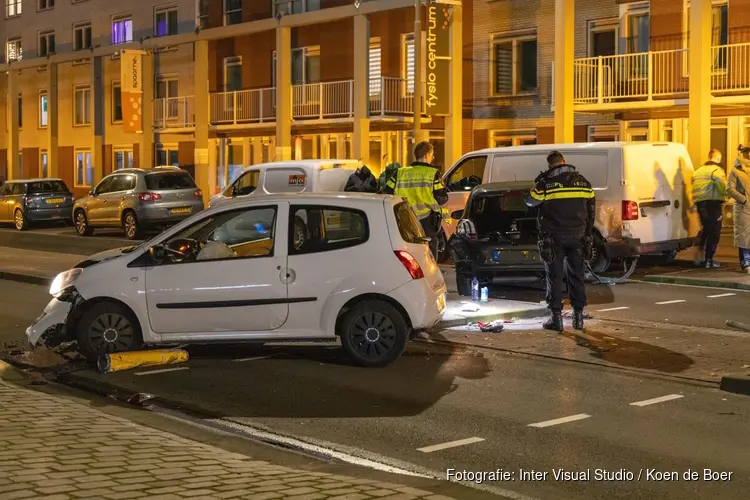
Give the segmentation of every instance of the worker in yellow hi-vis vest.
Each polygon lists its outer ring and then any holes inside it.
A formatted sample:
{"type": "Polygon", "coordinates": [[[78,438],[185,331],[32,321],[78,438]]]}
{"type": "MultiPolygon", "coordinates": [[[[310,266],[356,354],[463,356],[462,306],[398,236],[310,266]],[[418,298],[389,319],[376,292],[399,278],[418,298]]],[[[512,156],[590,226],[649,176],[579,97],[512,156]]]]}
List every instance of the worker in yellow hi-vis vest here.
{"type": "Polygon", "coordinates": [[[424,141],[417,144],[414,149],[415,161],[408,167],[403,167],[398,169],[395,176],[389,179],[383,192],[406,198],[420,221],[425,233],[430,239],[430,251],[437,260],[438,248],[438,237],[443,217],[447,217],[447,209],[442,206],[448,202],[448,194],[442,182],[439,170],[431,164],[434,159],[434,147],[428,142],[424,141]]]}
{"type": "Polygon", "coordinates": [[[727,179],[724,170],[721,166],[722,154],[718,149],[711,149],[708,160],[692,174],[692,200],[699,215],[702,227],[700,238],[700,250],[705,250],[704,261],[700,262],[700,255],[697,255],[695,260],[697,265],[702,265],[708,268],[718,268],[719,264],[714,261],[714,256],[720,240],[723,215],[723,208],[727,195],[727,179]]]}

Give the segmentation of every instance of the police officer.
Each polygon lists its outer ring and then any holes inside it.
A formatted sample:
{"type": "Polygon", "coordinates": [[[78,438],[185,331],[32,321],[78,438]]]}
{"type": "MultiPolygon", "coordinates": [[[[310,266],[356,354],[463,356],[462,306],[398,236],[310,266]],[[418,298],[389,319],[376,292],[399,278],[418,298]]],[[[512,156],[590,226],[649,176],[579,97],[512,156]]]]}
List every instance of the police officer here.
{"type": "MultiPolygon", "coordinates": [[[[722,153],[716,149],[711,149],[708,160],[692,174],[692,195],[694,206],[698,212],[702,227],[700,238],[700,249],[705,250],[703,265],[707,268],[717,268],[721,266],[713,260],[720,239],[721,233],[723,214],[722,208],[727,196],[727,181],[725,173],[720,164],[722,159],[722,153]]],[[[696,257],[696,264],[701,264],[700,257],[696,257]]]]}
{"type": "Polygon", "coordinates": [[[526,204],[531,207],[538,207],[539,243],[540,253],[545,264],[547,287],[547,302],[552,314],[549,320],[542,325],[545,329],[559,332],[563,332],[562,309],[562,292],[565,269],[564,263],[567,258],[569,270],[567,278],[570,292],[570,300],[574,310],[573,325],[576,330],[583,330],[583,309],[586,304],[586,295],[584,282],[585,274],[585,260],[590,254],[593,242],[592,233],[595,216],[595,195],[591,185],[585,177],[576,171],[575,167],[566,163],[562,154],[556,150],[547,156],[548,170],[540,174],[535,181],[535,186],[526,198],[526,204]]]}
{"type": "Polygon", "coordinates": [[[429,142],[423,141],[415,145],[414,152],[415,161],[408,167],[397,168],[394,176],[388,179],[383,193],[392,194],[406,198],[420,221],[425,233],[430,239],[430,251],[437,260],[438,250],[438,237],[443,217],[447,215],[447,209],[441,207],[449,201],[447,191],[443,185],[439,170],[431,164],[434,159],[434,148],[429,142]]]}

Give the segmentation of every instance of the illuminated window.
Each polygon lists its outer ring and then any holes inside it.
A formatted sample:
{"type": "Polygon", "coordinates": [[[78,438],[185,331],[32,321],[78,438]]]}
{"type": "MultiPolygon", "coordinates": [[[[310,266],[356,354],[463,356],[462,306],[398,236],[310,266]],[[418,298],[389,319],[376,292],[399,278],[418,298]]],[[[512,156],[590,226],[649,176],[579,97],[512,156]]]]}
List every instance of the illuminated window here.
{"type": "Polygon", "coordinates": [[[133,168],[134,164],[134,154],[132,148],[113,148],[113,170],[119,170],[125,168],[133,168]]]}
{"type": "Polygon", "coordinates": [[[6,3],[6,18],[9,18],[19,16],[22,14],[22,0],[6,0],[5,5],[6,3]]]}
{"type": "Polygon", "coordinates": [[[40,153],[40,170],[42,178],[47,178],[49,173],[48,170],[48,155],[47,150],[41,148],[40,153]]]}
{"type": "Polygon", "coordinates": [[[373,40],[370,45],[369,54],[369,95],[378,95],[381,93],[382,81],[381,82],[382,72],[381,66],[382,62],[382,57],[381,46],[379,40],[373,40]]]}
{"type": "Polygon", "coordinates": [[[16,38],[10,39],[6,42],[6,61],[18,61],[22,60],[22,44],[20,38],[16,38]]]}
{"type": "Polygon", "coordinates": [[[93,178],[92,156],[90,151],[86,150],[75,150],[75,186],[80,187],[86,187],[91,186],[93,178]]]}
{"type": "Polygon", "coordinates": [[[155,21],[154,26],[155,32],[155,36],[160,37],[170,35],[174,35],[178,33],[178,11],[176,7],[170,7],[172,8],[160,9],[155,12],[155,21]]]}
{"type": "Polygon", "coordinates": [[[113,20],[112,25],[112,44],[114,45],[132,42],[133,38],[133,25],[132,18],[130,16],[113,20]]]}
{"type": "Polygon", "coordinates": [[[41,91],[39,97],[39,113],[40,111],[39,120],[39,127],[42,128],[47,127],[48,123],[48,97],[46,91],[41,91]]]}

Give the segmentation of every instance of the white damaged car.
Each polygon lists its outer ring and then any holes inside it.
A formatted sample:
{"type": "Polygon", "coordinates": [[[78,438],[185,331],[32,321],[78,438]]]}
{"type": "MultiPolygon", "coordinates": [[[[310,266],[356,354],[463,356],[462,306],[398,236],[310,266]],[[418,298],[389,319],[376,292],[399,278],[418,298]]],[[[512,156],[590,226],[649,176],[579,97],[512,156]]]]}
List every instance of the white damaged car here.
{"type": "Polygon", "coordinates": [[[393,196],[333,193],[272,195],[212,208],[197,214],[139,246],[113,250],[92,256],[55,278],[49,291],[53,297],[40,317],[25,332],[32,345],[77,341],[80,353],[92,360],[106,353],[141,349],[144,345],[228,342],[266,342],[292,340],[330,340],[339,336],[344,350],[360,366],[385,366],[398,358],[415,332],[439,323],[445,308],[446,283],[429,250],[424,232],[407,203],[393,196]]]}

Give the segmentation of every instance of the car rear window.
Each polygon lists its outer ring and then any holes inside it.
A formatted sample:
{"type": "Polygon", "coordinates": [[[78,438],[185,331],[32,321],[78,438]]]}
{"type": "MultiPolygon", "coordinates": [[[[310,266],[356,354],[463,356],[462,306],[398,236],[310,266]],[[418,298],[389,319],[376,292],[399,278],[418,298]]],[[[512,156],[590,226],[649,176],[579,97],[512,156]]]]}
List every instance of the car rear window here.
{"type": "Polygon", "coordinates": [[[394,208],[394,212],[399,230],[402,239],[408,243],[414,243],[419,244],[423,243],[422,238],[427,237],[418,219],[408,203],[404,201],[398,204],[394,208]]]}
{"type": "Polygon", "coordinates": [[[146,186],[148,190],[175,190],[196,188],[195,182],[189,174],[185,172],[171,172],[169,173],[161,173],[149,174],[145,176],[146,186]]]}
{"type": "Polygon", "coordinates": [[[63,181],[55,180],[46,181],[32,182],[28,184],[28,194],[37,194],[52,193],[69,192],[69,189],[63,181]]]}

